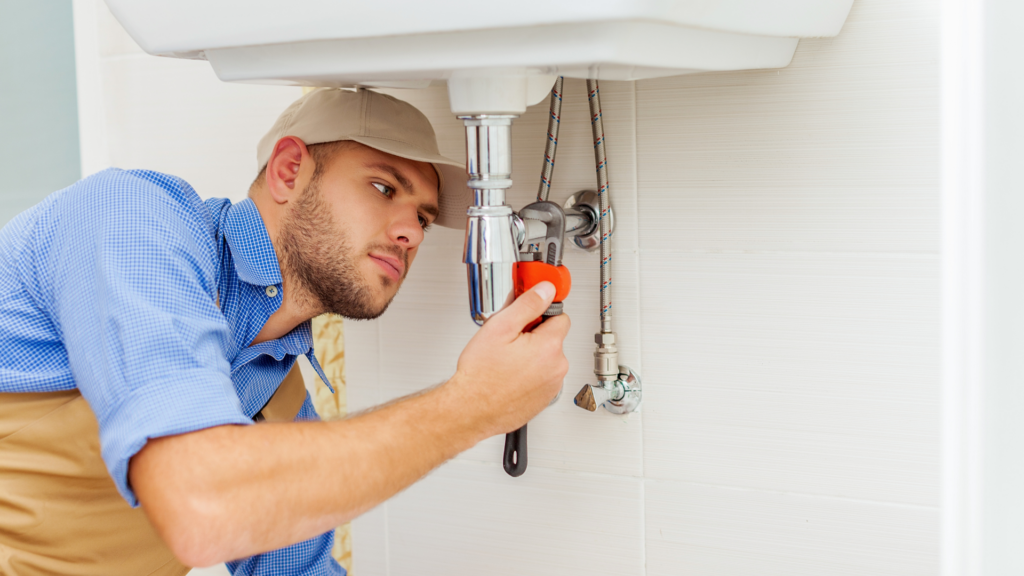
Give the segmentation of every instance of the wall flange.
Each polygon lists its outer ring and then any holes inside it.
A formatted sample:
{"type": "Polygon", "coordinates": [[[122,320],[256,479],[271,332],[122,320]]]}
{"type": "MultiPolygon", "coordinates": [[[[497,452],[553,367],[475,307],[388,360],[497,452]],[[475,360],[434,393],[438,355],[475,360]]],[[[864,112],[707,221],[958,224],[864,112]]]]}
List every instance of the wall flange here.
{"type": "MultiPolygon", "coordinates": [[[[583,190],[571,196],[563,205],[570,219],[567,223],[567,235],[572,235],[574,244],[580,248],[589,251],[594,251],[600,246],[599,201],[597,192],[592,190],[583,190]],[[586,215],[592,225],[584,229],[573,231],[570,225],[572,210],[586,215]]],[[[614,232],[614,210],[609,206],[608,214],[609,230],[614,232]]]]}

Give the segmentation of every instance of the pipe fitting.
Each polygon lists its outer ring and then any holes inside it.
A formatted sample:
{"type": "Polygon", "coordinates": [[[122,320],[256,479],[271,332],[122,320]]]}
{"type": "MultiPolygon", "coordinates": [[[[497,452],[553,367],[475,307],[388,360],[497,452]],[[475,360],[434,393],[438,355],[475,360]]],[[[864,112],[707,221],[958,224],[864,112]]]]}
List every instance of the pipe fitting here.
{"type": "Polygon", "coordinates": [[[599,382],[609,382],[617,379],[620,372],[618,362],[618,353],[615,334],[610,332],[600,332],[595,335],[595,343],[599,346],[594,354],[594,372],[599,382]]]}
{"type": "Polygon", "coordinates": [[[511,173],[512,169],[511,128],[515,115],[479,115],[477,116],[460,116],[466,129],[468,186],[475,191],[475,202],[476,206],[499,205],[506,203],[504,191],[512,185],[511,173]]]}

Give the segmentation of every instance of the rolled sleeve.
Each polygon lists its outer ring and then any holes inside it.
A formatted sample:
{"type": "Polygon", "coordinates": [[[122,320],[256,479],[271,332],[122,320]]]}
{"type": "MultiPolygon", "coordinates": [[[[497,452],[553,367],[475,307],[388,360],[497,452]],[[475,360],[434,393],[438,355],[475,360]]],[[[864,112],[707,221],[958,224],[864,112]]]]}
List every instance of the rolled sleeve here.
{"type": "Polygon", "coordinates": [[[227,563],[228,568],[234,576],[346,576],[346,571],[331,556],[334,540],[333,530],[318,537],[270,552],[227,563]]]}
{"type": "Polygon", "coordinates": [[[232,385],[226,353],[229,337],[228,325],[216,305],[218,248],[210,217],[196,194],[181,179],[153,174],[110,170],[93,177],[94,183],[59,197],[43,225],[52,237],[45,260],[52,293],[47,298],[62,335],[75,383],[94,411],[99,422],[102,457],[120,493],[134,506],[138,504],[128,482],[128,462],[151,438],[194,431],[218,425],[248,423],[232,385]]]}
{"type": "Polygon", "coordinates": [[[103,458],[120,493],[133,507],[138,505],[138,501],[127,480],[129,460],[143,448],[149,439],[191,432],[219,425],[247,425],[253,423],[242,412],[237,399],[230,387],[225,392],[210,373],[199,372],[192,375],[180,375],[173,379],[154,381],[152,385],[133,390],[121,404],[111,409],[100,426],[100,438],[103,458]]]}

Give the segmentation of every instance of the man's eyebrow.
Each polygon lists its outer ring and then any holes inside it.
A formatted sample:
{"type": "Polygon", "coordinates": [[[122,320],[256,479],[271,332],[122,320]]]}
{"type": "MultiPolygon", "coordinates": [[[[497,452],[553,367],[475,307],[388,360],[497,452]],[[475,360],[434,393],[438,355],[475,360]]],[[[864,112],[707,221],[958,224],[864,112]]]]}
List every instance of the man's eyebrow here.
{"type": "Polygon", "coordinates": [[[385,163],[375,163],[367,165],[367,168],[379,170],[389,174],[398,181],[400,185],[407,189],[411,193],[413,193],[413,185],[411,181],[403,175],[392,165],[385,163]]]}
{"type": "Polygon", "coordinates": [[[425,213],[431,216],[435,219],[440,215],[439,209],[436,205],[430,204],[422,204],[420,207],[425,213]]]}

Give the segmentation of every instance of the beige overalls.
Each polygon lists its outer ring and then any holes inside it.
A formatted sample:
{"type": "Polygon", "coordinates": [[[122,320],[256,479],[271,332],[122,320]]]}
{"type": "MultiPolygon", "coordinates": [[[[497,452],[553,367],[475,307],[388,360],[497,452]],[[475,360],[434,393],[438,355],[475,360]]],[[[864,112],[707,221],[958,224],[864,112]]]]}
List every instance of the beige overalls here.
{"type": "MultiPolygon", "coordinates": [[[[7,576],[65,575],[72,576],[106,576],[185,575],[190,569],[177,560],[156,533],[141,508],[133,508],[119,495],[101,457],[97,421],[88,404],[77,390],[48,393],[0,393],[0,574],[7,576]]],[[[265,421],[293,421],[307,394],[296,364],[260,414],[265,421]]]]}

